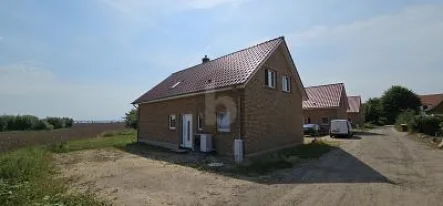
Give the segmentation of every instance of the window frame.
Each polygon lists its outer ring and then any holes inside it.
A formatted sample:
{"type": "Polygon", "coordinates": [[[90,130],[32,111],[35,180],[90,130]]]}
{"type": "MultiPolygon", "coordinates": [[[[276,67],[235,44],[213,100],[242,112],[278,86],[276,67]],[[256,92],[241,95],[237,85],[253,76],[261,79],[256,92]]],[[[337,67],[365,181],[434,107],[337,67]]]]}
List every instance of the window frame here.
{"type": "Polygon", "coordinates": [[[268,88],[276,89],[277,87],[277,72],[274,70],[270,69],[266,69],[265,72],[266,76],[265,83],[268,88]]]}
{"type": "Polygon", "coordinates": [[[289,76],[287,75],[281,75],[282,79],[282,86],[281,90],[284,92],[290,93],[291,91],[291,80],[289,76]],[[286,85],[284,84],[286,81],[286,85]]]}
{"type": "Polygon", "coordinates": [[[170,130],[176,130],[177,116],[175,114],[171,114],[169,115],[168,116],[168,126],[170,130]],[[173,122],[173,126],[172,124],[173,122]]]}
{"type": "Polygon", "coordinates": [[[203,124],[204,118],[202,113],[198,113],[197,116],[197,127],[198,131],[202,131],[203,129],[203,124]]]}
{"type": "Polygon", "coordinates": [[[217,112],[216,115],[216,121],[217,131],[220,132],[225,132],[223,133],[231,132],[231,125],[230,112],[217,112]],[[225,118],[227,118],[227,128],[219,127],[221,126],[225,126],[220,123],[224,120],[220,120],[219,115],[221,114],[225,114],[225,118]]]}

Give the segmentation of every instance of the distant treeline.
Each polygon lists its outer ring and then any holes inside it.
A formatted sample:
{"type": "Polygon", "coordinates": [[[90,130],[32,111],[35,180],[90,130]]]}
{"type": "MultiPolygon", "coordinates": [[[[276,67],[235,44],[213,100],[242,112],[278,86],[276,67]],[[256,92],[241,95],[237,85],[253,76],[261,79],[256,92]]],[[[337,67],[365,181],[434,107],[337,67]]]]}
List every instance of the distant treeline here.
{"type": "Polygon", "coordinates": [[[7,131],[14,131],[37,130],[50,130],[55,129],[68,128],[72,127],[74,122],[72,118],[64,117],[48,117],[41,119],[35,116],[31,115],[0,115],[0,132],[7,131]]]}

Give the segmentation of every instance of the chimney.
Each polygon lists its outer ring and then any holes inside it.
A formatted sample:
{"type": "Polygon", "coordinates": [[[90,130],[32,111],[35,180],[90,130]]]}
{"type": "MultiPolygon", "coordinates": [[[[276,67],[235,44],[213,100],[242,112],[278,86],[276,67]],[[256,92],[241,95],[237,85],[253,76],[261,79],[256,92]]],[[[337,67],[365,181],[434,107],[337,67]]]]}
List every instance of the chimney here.
{"type": "Polygon", "coordinates": [[[210,61],[210,60],[207,56],[206,54],[205,56],[202,60],[202,63],[206,63],[210,61]]]}

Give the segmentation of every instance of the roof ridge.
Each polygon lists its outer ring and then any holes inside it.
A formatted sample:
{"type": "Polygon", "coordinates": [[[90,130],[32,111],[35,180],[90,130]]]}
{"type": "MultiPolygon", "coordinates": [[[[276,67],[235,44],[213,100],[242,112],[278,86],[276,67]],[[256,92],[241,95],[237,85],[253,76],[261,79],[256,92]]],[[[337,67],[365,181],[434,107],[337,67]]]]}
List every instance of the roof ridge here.
{"type": "MultiPolygon", "coordinates": [[[[264,42],[258,43],[254,45],[238,50],[224,55],[220,56],[205,63],[206,64],[207,64],[214,61],[230,55],[231,55],[247,50],[261,45],[264,44],[274,41],[279,40],[284,40],[284,36],[281,36],[268,40],[264,42]]],[[[194,68],[202,64],[203,63],[200,63],[184,69],[182,70],[177,71],[172,73],[173,74],[177,73],[194,68]]]]}
{"type": "Polygon", "coordinates": [[[433,94],[423,94],[418,96],[430,96],[443,95],[443,93],[435,93],[433,94]]]}
{"type": "Polygon", "coordinates": [[[313,88],[320,87],[329,86],[342,84],[343,85],[345,84],[341,82],[339,83],[335,83],[327,84],[319,85],[304,87],[307,88],[313,88]]]}

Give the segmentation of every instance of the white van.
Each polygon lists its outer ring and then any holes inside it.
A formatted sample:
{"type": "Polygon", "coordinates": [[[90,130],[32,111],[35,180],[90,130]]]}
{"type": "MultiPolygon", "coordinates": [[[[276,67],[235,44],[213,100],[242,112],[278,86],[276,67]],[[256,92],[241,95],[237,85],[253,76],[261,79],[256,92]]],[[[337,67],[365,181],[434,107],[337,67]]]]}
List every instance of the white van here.
{"type": "Polygon", "coordinates": [[[331,120],[330,125],[330,137],[339,137],[337,136],[351,137],[353,136],[351,123],[347,120],[343,119],[334,119],[336,120],[331,120]]]}

